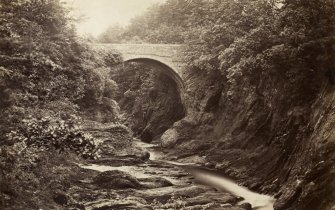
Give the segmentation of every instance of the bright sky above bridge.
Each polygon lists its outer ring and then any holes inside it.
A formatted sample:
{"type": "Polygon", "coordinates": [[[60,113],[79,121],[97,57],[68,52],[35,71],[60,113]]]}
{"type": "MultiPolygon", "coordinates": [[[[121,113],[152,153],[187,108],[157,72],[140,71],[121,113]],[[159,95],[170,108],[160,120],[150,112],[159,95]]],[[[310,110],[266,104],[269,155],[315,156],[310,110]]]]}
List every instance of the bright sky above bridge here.
{"type": "Polygon", "coordinates": [[[156,3],[162,3],[166,0],[62,0],[65,2],[71,7],[73,8],[73,12],[75,16],[84,16],[84,20],[77,24],[78,33],[83,35],[86,34],[92,34],[93,36],[97,36],[106,29],[109,25],[113,25],[118,24],[122,26],[127,25],[131,19],[140,14],[144,12],[152,5],[156,3]]]}

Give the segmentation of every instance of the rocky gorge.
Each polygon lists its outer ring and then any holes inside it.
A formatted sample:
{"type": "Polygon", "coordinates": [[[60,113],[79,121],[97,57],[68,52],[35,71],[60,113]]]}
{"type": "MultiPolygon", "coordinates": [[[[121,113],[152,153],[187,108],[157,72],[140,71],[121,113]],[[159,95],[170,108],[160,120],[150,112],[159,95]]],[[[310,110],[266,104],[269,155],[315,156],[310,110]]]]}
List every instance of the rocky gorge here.
{"type": "MultiPolygon", "coordinates": [[[[146,142],[152,142],[159,145],[158,150],[164,151],[165,160],[176,161],[182,164],[194,163],[215,171],[224,176],[231,177],[239,183],[257,192],[275,196],[274,209],[331,209],[333,200],[334,146],[331,135],[332,115],[332,86],[324,75],[311,72],[306,75],[301,75],[288,86],[283,83],[288,79],[282,76],[277,78],[273,74],[259,79],[257,87],[245,80],[241,86],[242,77],[234,78],[235,84],[225,78],[218,72],[206,73],[189,68],[186,84],[187,90],[185,104],[178,103],[178,91],[169,91],[155,84],[155,79],[165,78],[150,75],[150,67],[146,67],[141,64],[131,64],[124,69],[129,68],[135,77],[128,82],[119,80],[129,73],[123,69],[122,76],[118,77],[119,70],[114,71],[111,76],[115,81],[123,83],[118,100],[126,117],[124,122],[132,128],[135,136],[146,142]],[[312,79],[304,83],[300,83],[306,76],[312,79]],[[205,90],[201,87],[210,87],[205,90]],[[148,74],[140,73],[142,70],[148,74]],[[151,97],[151,101],[146,100],[151,97]],[[150,114],[145,114],[149,110],[150,114]],[[328,118],[323,117],[327,114],[328,118]]],[[[139,160],[134,160],[129,163],[107,160],[97,161],[103,165],[109,165],[113,167],[129,165],[136,166],[129,171],[137,170],[137,164],[142,168],[138,170],[145,173],[151,173],[152,162],[140,154],[139,160]],[[145,160],[149,161],[146,166],[142,165],[145,160]]],[[[171,176],[167,174],[168,180],[153,181],[160,187],[171,187],[171,176]]],[[[236,208],[248,208],[240,207],[216,206],[216,202],[210,197],[205,196],[214,206],[207,209],[236,208]]],[[[166,208],[178,208],[174,202],[165,200],[162,204],[166,208]]],[[[156,161],[156,167],[169,168],[174,171],[176,167],[160,162],[158,166],[156,161]]],[[[135,189],[139,187],[142,177],[131,184],[135,189]]],[[[189,175],[179,168],[177,171],[189,179],[189,175]]],[[[163,79],[160,83],[169,84],[163,79]]],[[[230,204],[237,205],[237,200],[230,204]]],[[[167,85],[167,87],[175,87],[175,85],[167,85]]],[[[163,175],[167,171],[158,173],[163,175]]]]}
{"type": "MultiPolygon", "coordinates": [[[[0,209],[8,210],[45,209],[197,209],[260,210],[335,210],[335,86],[335,5],[333,0],[167,0],[151,7],[144,14],[134,18],[126,27],[109,27],[98,37],[79,35],[67,1],[55,0],[2,0],[0,6],[0,209]]],[[[92,5],[80,0],[80,4],[100,14],[97,0],[92,5]]],[[[106,17],[116,4],[104,7],[106,17]]],[[[94,26],[112,21],[96,21],[94,26]]]]}
{"type": "MultiPolygon", "coordinates": [[[[51,166],[49,162],[42,166],[53,170],[53,176],[60,175],[62,181],[56,182],[51,181],[44,190],[39,192],[44,194],[46,203],[39,200],[37,206],[43,206],[47,209],[222,209],[240,210],[261,209],[301,210],[332,209],[334,198],[334,154],[335,148],[332,135],[333,119],[333,87],[328,78],[323,74],[311,71],[297,76],[287,85],[288,76],[273,74],[251,77],[238,75],[223,75],[218,71],[207,72],[192,68],[186,69],[185,92],[180,92],[174,80],[161,69],[156,69],[148,63],[138,63],[134,62],[109,66],[109,84],[113,90],[111,98],[104,97],[100,106],[93,105],[86,111],[89,117],[83,122],[82,132],[90,134],[98,145],[100,156],[94,159],[70,158],[58,166],[51,166]]],[[[37,194],[35,200],[42,198],[37,194]]]]}

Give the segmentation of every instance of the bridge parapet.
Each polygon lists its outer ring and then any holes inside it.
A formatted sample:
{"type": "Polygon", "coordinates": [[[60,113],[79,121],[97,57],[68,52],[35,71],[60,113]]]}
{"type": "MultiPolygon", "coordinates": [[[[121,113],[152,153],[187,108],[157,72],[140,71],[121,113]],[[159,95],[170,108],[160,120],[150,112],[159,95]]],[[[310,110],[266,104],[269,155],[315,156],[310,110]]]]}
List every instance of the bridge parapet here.
{"type": "Polygon", "coordinates": [[[184,45],[172,44],[109,44],[110,48],[114,49],[119,52],[122,56],[124,61],[127,61],[137,59],[137,60],[142,58],[145,59],[150,59],[158,61],[168,66],[173,70],[181,77],[182,77],[184,65],[185,65],[183,53],[184,53],[184,45]]]}

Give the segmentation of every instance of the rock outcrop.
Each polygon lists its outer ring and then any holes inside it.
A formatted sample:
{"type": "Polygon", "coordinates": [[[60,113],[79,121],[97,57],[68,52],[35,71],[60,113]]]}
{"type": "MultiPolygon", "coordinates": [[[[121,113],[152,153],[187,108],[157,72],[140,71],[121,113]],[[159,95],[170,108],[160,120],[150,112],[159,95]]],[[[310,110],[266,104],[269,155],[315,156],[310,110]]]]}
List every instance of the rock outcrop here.
{"type": "Polygon", "coordinates": [[[275,195],[278,200],[275,205],[276,209],[325,209],[332,205],[334,184],[334,171],[335,143],[333,133],[335,93],[334,88],[328,81],[321,72],[305,71],[297,71],[294,76],[280,72],[268,72],[263,75],[248,75],[229,73],[232,75],[224,75],[215,71],[208,73],[195,70],[189,70],[186,83],[187,93],[186,102],[187,116],[178,122],[162,135],[162,144],[171,147],[174,143],[175,155],[186,154],[200,154],[206,156],[207,165],[220,169],[225,174],[235,178],[252,189],[265,193],[275,195]],[[192,126],[187,122],[192,122],[192,126]]]}

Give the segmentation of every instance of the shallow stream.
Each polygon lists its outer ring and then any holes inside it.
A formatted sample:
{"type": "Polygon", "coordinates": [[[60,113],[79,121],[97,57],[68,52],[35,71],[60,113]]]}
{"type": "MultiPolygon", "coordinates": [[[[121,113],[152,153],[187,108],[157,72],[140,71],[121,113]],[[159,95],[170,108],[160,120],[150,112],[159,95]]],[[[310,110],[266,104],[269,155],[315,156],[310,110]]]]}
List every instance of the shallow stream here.
{"type": "Polygon", "coordinates": [[[199,183],[216,188],[218,190],[224,192],[228,192],[236,196],[245,199],[239,203],[250,203],[253,209],[262,210],[274,210],[273,205],[275,201],[274,197],[253,192],[246,188],[237,184],[232,180],[212,170],[190,163],[182,163],[171,161],[167,161],[163,159],[164,153],[158,150],[159,146],[136,141],[135,145],[142,148],[150,153],[150,160],[148,163],[128,166],[110,166],[93,164],[87,165],[81,165],[82,168],[95,170],[102,172],[112,170],[117,170],[126,172],[139,179],[143,178],[160,177],[170,181],[175,186],[189,185],[191,184],[196,185],[199,183]]]}

